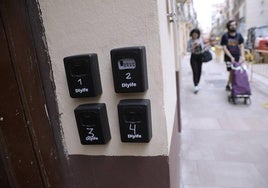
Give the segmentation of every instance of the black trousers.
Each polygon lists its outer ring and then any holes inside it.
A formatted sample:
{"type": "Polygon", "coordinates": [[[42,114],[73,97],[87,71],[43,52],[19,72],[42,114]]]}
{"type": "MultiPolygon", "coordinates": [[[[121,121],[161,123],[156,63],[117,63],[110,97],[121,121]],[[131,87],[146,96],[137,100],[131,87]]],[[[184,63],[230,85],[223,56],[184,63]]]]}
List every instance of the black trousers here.
{"type": "Polygon", "coordinates": [[[202,55],[200,54],[191,54],[191,56],[190,61],[193,74],[193,81],[195,86],[197,86],[199,83],[201,77],[202,69],[202,55]]]}

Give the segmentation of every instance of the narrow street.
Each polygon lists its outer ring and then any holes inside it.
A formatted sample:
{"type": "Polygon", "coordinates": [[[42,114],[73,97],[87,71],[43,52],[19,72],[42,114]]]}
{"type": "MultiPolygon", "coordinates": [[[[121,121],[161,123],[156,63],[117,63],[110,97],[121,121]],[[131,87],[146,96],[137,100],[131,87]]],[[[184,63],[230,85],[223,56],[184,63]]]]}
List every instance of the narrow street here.
{"type": "Polygon", "coordinates": [[[181,160],[181,188],[268,188],[268,109],[265,105],[268,101],[268,83],[267,79],[253,75],[253,80],[251,83],[252,94],[251,99],[252,103],[249,106],[242,103],[236,105],[229,103],[227,99],[228,93],[225,89],[227,77],[227,72],[224,63],[212,62],[204,64],[201,79],[201,89],[197,95],[193,93],[192,71],[190,70],[189,55],[184,57],[181,70],[181,93],[182,115],[181,150],[180,156],[181,160]]]}

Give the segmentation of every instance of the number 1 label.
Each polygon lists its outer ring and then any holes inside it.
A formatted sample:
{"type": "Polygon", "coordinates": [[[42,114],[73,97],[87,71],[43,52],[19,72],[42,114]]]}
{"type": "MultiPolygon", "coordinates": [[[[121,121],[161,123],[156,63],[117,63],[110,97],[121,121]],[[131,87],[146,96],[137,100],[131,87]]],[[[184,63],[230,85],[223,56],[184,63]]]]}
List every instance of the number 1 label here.
{"type": "Polygon", "coordinates": [[[82,85],[82,79],[80,77],[80,80],[79,78],[77,82],[81,85],[82,85]]]}

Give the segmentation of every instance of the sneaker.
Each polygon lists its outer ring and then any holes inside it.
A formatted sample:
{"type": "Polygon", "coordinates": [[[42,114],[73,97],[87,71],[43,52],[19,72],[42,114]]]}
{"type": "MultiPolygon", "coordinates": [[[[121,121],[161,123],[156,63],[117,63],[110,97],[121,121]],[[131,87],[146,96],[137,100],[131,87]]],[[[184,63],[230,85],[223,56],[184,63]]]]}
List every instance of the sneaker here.
{"type": "Polygon", "coordinates": [[[226,91],[231,91],[231,88],[229,84],[227,85],[226,86],[226,91]]]}
{"type": "Polygon", "coordinates": [[[197,94],[200,89],[200,87],[199,86],[195,86],[194,89],[194,93],[197,94]]]}

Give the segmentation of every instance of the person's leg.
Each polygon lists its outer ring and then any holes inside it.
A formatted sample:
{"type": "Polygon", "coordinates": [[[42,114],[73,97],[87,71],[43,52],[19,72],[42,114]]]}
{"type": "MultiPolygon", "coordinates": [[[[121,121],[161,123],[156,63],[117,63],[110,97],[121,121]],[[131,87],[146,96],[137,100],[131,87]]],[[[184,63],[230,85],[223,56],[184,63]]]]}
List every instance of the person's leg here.
{"type": "Polygon", "coordinates": [[[229,72],[228,85],[231,85],[233,77],[233,71],[232,70],[230,71],[229,72]]]}
{"type": "Polygon", "coordinates": [[[226,62],[227,71],[229,72],[227,83],[226,88],[227,91],[230,91],[231,89],[232,75],[231,62],[226,62]]]}
{"type": "Polygon", "coordinates": [[[194,55],[192,55],[190,60],[191,64],[192,71],[193,75],[193,80],[194,86],[197,86],[198,84],[198,65],[196,60],[196,56],[194,55]]]}
{"type": "Polygon", "coordinates": [[[198,59],[196,55],[193,55],[191,58],[191,64],[193,75],[194,88],[194,92],[196,95],[199,90],[198,83],[199,83],[200,75],[199,77],[199,72],[198,59]]]}
{"type": "Polygon", "coordinates": [[[199,58],[197,62],[197,85],[199,85],[200,80],[202,72],[202,63],[203,65],[201,58],[199,58]]]}

